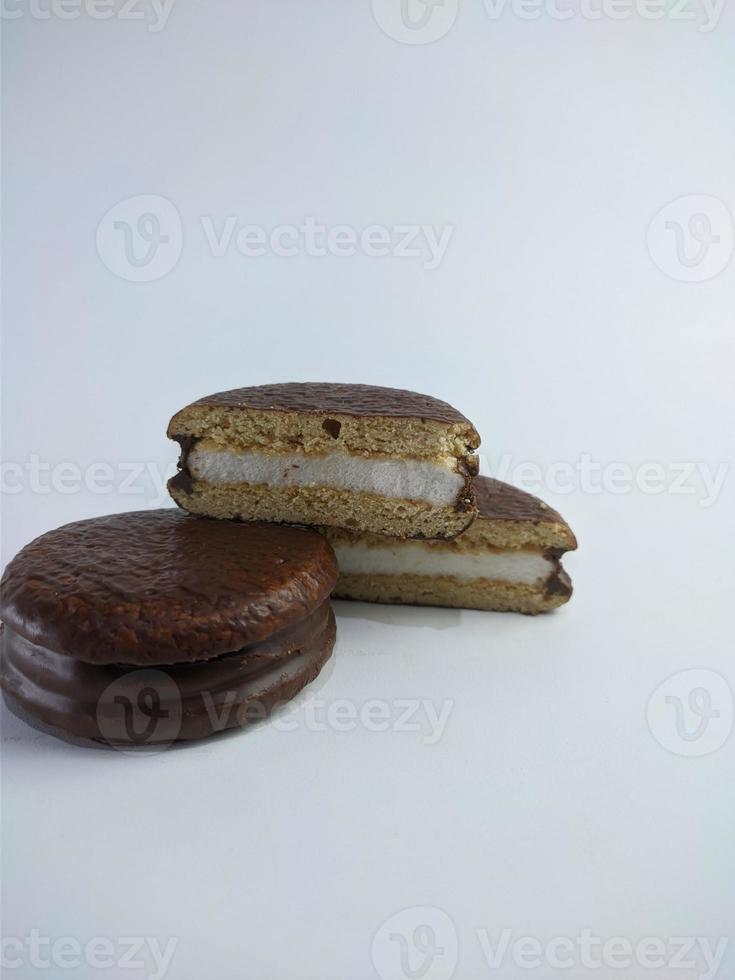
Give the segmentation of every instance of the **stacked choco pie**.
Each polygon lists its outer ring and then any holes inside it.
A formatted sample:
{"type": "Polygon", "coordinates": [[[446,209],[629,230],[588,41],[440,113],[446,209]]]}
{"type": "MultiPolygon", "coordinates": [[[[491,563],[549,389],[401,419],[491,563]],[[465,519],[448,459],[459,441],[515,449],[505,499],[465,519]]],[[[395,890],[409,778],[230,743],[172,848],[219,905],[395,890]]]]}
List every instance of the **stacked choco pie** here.
{"type": "Polygon", "coordinates": [[[78,522],[47,533],[23,549],[7,567],[0,586],[0,616],[3,621],[0,680],[12,707],[53,730],[111,744],[157,744],[202,737],[263,718],[314,679],[334,649],[335,625],[329,597],[539,613],[568,601],[572,586],[560,563],[561,554],[576,547],[574,535],[559,514],[531,495],[476,473],[479,436],[471,423],[449,404],[414,392],[369,386],[329,384],[284,384],[240,389],[205,397],[174,415],[167,432],[181,447],[178,470],[168,487],[180,510],[143,511],[78,522]]]}

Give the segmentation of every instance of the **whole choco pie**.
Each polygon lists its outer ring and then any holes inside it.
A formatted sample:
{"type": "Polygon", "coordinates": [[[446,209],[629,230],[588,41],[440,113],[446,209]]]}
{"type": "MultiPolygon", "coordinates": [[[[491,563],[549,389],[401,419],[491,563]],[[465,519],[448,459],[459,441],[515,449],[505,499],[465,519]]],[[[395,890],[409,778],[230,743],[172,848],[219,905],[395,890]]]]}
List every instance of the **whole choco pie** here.
{"type": "Polygon", "coordinates": [[[10,562],[0,584],[0,617],[3,623],[0,657],[0,681],[7,698],[38,721],[76,737],[116,744],[151,744],[200,738],[260,719],[315,678],[330,655],[335,641],[335,620],[328,600],[338,575],[333,550],[323,537],[309,529],[263,524],[236,524],[196,517],[171,509],[128,513],[72,523],[35,539],[10,562]]]}

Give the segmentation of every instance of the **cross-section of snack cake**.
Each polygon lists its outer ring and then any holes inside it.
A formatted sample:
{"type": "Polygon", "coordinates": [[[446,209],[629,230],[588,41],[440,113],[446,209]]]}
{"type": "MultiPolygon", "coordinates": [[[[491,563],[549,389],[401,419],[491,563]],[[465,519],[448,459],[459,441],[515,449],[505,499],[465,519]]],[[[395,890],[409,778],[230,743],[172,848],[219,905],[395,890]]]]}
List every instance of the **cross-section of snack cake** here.
{"type": "Polygon", "coordinates": [[[571,580],[559,562],[562,554],[577,547],[575,536],[563,518],[539,499],[512,486],[486,477],[477,477],[474,482],[479,517],[463,534],[450,541],[406,541],[330,528],[323,529],[337,556],[340,574],[333,596],[376,602],[447,606],[534,614],[546,612],[568,601],[572,592],[571,580]]]}
{"type": "Polygon", "coordinates": [[[178,473],[169,483],[170,493],[179,505],[190,512],[221,518],[333,526],[399,537],[452,538],[469,526],[476,514],[471,481],[477,470],[475,451],[481,441],[473,425],[453,407],[435,398],[403,390],[363,385],[316,383],[292,383],[244,388],[207,396],[178,412],[169,423],[168,435],[182,446],[178,473]]]}

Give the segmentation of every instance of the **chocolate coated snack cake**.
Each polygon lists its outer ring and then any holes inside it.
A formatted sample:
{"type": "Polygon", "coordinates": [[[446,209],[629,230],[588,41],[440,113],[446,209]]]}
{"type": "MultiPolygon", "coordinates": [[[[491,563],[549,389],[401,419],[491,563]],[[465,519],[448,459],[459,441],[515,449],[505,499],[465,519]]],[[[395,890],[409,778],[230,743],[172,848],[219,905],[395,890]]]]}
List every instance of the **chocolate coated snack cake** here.
{"type": "Polygon", "coordinates": [[[466,528],[476,516],[471,479],[478,469],[474,451],[481,440],[471,423],[453,407],[436,399],[408,391],[363,385],[302,383],[242,388],[205,397],[178,412],[169,423],[168,436],[181,444],[180,471],[168,484],[173,499],[187,511],[219,518],[334,526],[400,537],[451,538],[466,528]]]}
{"type": "Polygon", "coordinates": [[[474,481],[479,517],[463,534],[451,541],[414,542],[329,528],[323,529],[335,551],[341,572],[333,596],[379,602],[445,606],[528,613],[546,612],[568,601],[572,592],[571,581],[559,562],[562,554],[577,547],[575,536],[562,517],[539,499],[506,483],[480,476],[474,481]]]}
{"type": "Polygon", "coordinates": [[[3,621],[0,667],[0,681],[8,699],[40,722],[74,736],[117,744],[151,744],[199,738],[263,718],[275,706],[290,699],[317,675],[333,650],[336,626],[328,598],[338,575],[333,551],[324,538],[311,530],[260,524],[225,524],[170,509],[127,513],[73,523],[46,534],[29,544],[10,562],[0,584],[0,617],[3,621]]]}

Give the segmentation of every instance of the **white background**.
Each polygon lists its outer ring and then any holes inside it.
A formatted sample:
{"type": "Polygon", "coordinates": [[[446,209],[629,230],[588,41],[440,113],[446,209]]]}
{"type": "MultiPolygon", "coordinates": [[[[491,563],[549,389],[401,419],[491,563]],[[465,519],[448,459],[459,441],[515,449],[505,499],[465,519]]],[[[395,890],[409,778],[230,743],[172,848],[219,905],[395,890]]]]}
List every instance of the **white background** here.
{"type": "MultiPolygon", "coordinates": [[[[160,486],[177,453],[164,437],[168,416],[193,398],[230,387],[286,380],[354,381],[412,388],[456,403],[483,435],[483,467],[538,491],[569,518],[581,545],[565,562],[577,585],[572,603],[548,618],[339,604],[339,639],[332,665],[300,702],[423,699],[451,706],[446,728],[433,745],[424,731],[275,726],[146,758],[72,747],[5,715],[3,755],[3,935],[22,940],[35,928],[48,938],[178,937],[170,979],[403,977],[395,934],[415,942],[414,925],[432,923],[439,952],[428,969],[416,943],[410,969],[433,980],[451,976],[456,935],[459,977],[697,977],[705,972],[701,956],[690,968],[574,968],[487,966],[478,934],[576,938],[585,927],[600,938],[728,937],[735,923],[732,700],[733,372],[733,166],[731,9],[713,26],[696,0],[650,21],[634,8],[626,19],[555,16],[553,7],[528,20],[509,7],[495,20],[479,0],[434,11],[436,40],[411,30],[400,40],[397,0],[335,0],[177,0],[165,25],[142,3],[147,20],[37,17],[26,2],[6,0],[4,30],[4,562],[33,537],[61,523],[97,514],[168,505],[160,486]],[[325,226],[451,226],[449,248],[436,269],[422,257],[244,256],[234,246],[215,256],[201,222],[298,226],[310,215],[325,226]],[[140,194],[164,197],[181,218],[181,248],[164,205],[160,261],[177,260],[169,274],[140,283],[120,246],[135,205],[104,219],[114,204],[140,194]],[[718,714],[698,741],[680,737],[703,720],[693,711],[677,731],[674,699],[686,706],[693,675],[718,714]],[[673,485],[681,463],[726,474],[717,494],[708,494],[696,473],[673,485]],[[584,481],[575,466],[584,459],[619,472],[584,481]],[[639,481],[647,463],[660,464],[658,493],[639,481]],[[383,921],[404,909],[427,906],[447,914],[410,912],[379,933],[383,921]],[[672,674],[670,681],[647,724],[648,698],[672,674]],[[701,213],[718,239],[700,250],[701,213]],[[677,222],[686,251],[676,254],[677,222]]],[[[32,967],[27,948],[16,976],[118,976],[117,969],[32,967]]],[[[717,975],[724,980],[735,972],[735,939],[717,975]]],[[[149,977],[150,964],[119,975],[149,977]]]]}

